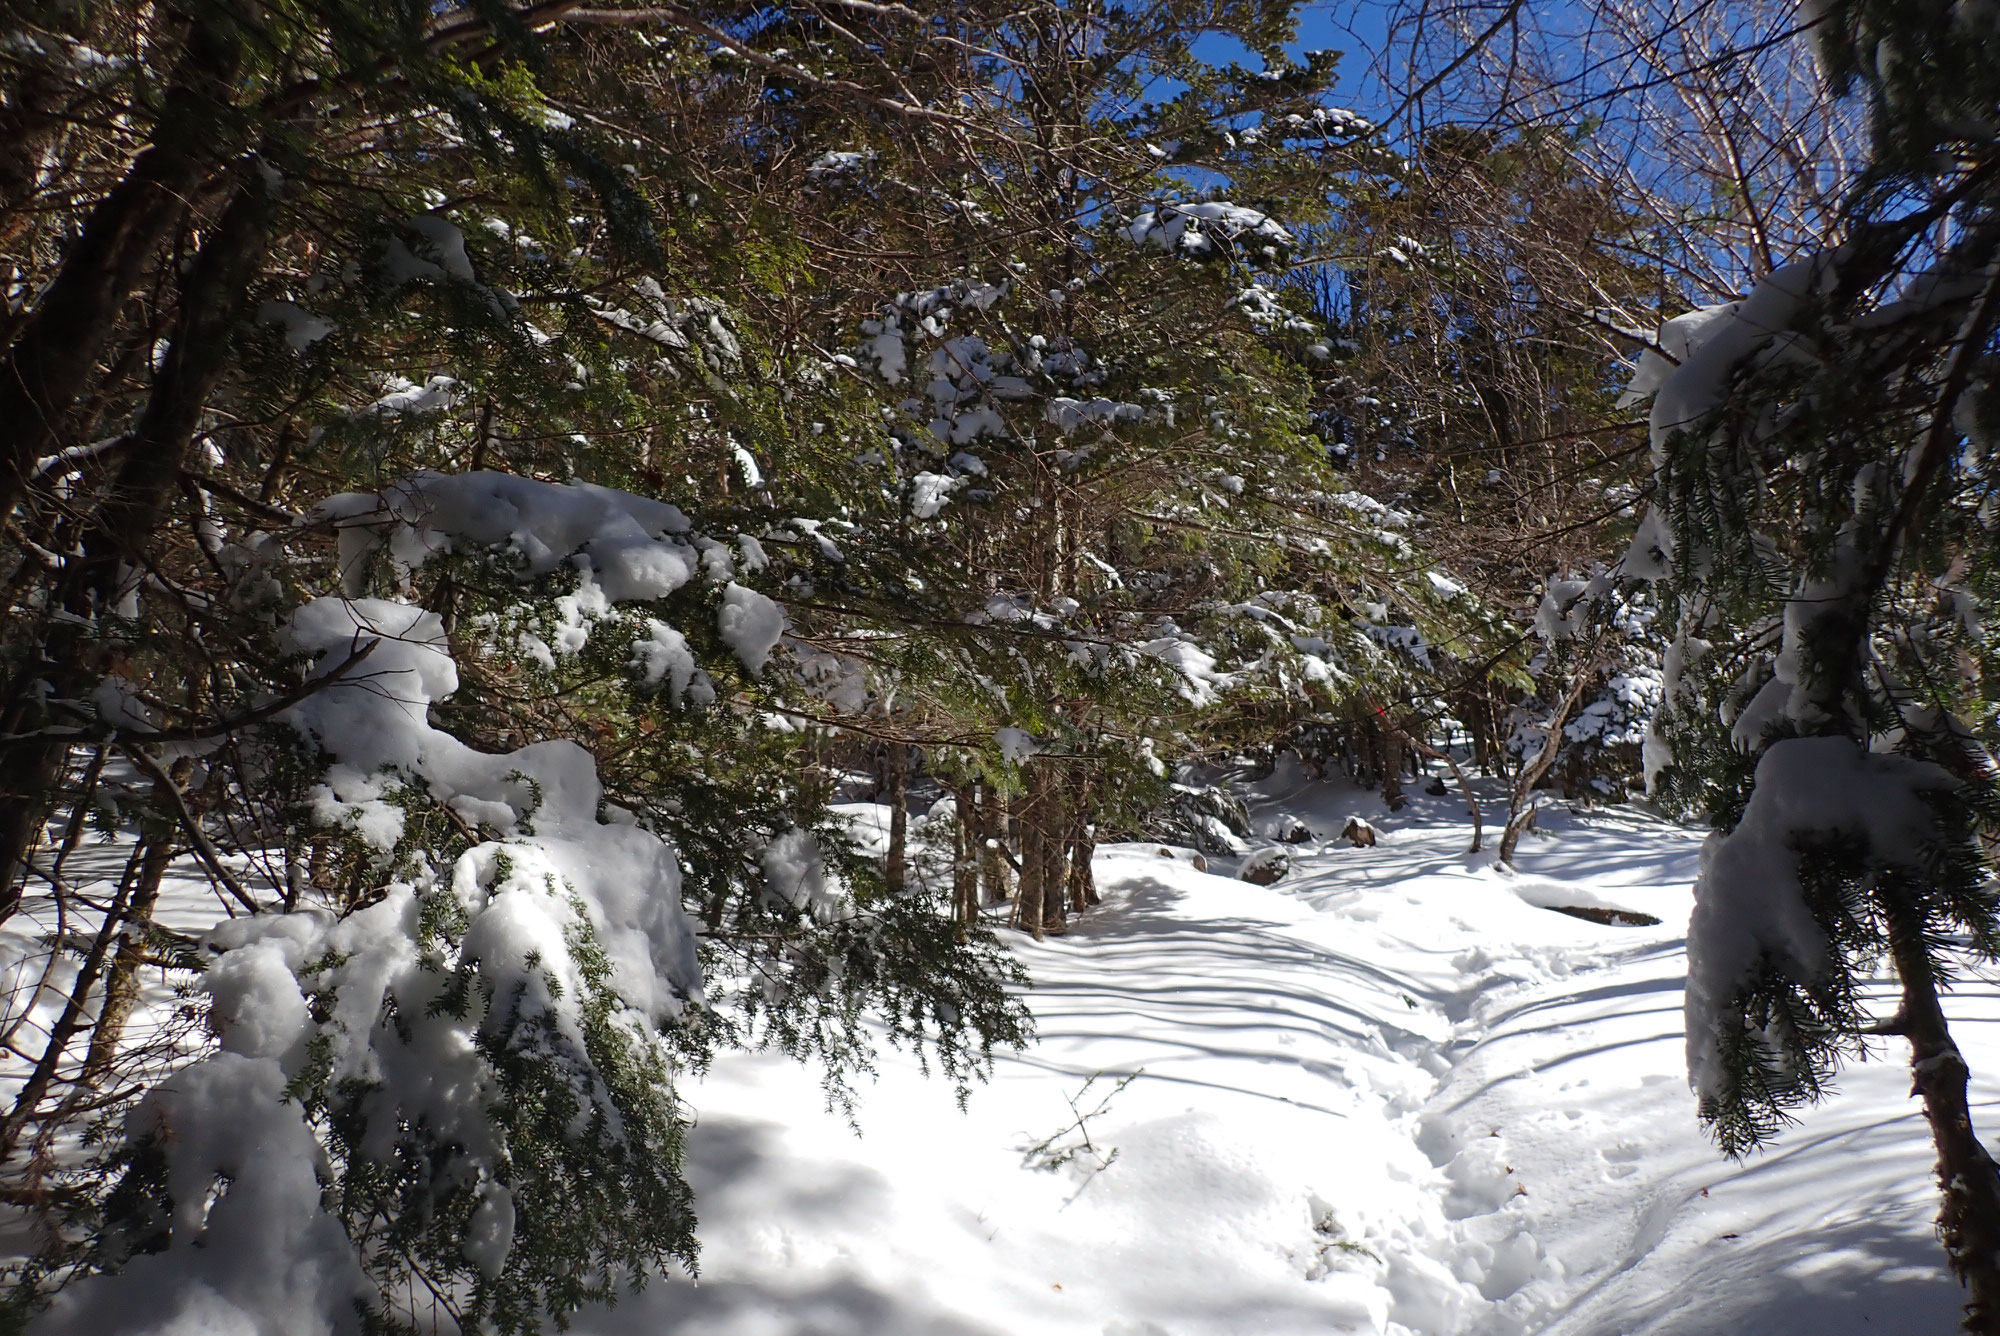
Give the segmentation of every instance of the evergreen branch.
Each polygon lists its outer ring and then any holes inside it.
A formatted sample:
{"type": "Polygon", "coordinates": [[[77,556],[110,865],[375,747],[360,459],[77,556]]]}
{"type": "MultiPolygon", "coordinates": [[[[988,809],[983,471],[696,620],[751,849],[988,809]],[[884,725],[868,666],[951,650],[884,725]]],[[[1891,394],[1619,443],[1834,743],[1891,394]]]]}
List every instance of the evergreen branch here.
{"type": "Polygon", "coordinates": [[[1931,419],[1895,514],[1881,537],[1873,567],[1863,587],[1870,595],[1884,583],[1904,536],[1909,532],[1928,492],[1950,456],[1958,433],[1954,419],[1956,405],[1968,386],[1969,379],[2000,314],[2000,257],[1989,261],[1986,284],[1961,323],[1944,379],[1931,409],[1931,419]]]}
{"type": "MultiPolygon", "coordinates": [[[[339,681],[374,652],[382,641],[377,637],[354,651],[336,667],[299,688],[251,710],[197,727],[139,732],[109,726],[100,730],[46,730],[0,737],[0,751],[19,746],[35,746],[56,739],[69,744],[99,742],[117,745],[127,740],[151,744],[196,742],[227,736],[266,721],[339,681]]],[[[68,702],[51,703],[85,718],[97,719],[68,702]]]]}

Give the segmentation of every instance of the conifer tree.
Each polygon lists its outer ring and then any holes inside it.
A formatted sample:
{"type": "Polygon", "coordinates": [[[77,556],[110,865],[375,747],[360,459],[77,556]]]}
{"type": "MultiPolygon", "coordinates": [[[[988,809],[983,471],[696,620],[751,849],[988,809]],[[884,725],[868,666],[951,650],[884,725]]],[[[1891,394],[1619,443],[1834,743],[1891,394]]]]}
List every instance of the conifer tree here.
{"type": "Polygon", "coordinates": [[[1995,330],[2000,326],[2000,84],[1989,55],[2000,34],[1989,11],[1961,5],[1851,2],[1815,6],[1816,37],[1828,77],[1869,108],[1873,149],[1836,239],[1762,278],[1747,298],[1669,321],[1633,385],[1634,398],[1650,397],[1655,503],[1624,562],[1625,574],[1657,581],[1679,630],[1666,658],[1666,708],[1647,747],[1657,794],[1712,821],[1689,939],[1688,1057],[1702,1115],[1726,1151],[1739,1154],[1779,1133],[1792,1108],[1826,1094],[1838,1063],[1881,1035],[1905,1039],[1938,1154],[1941,1235],[1951,1267],[1969,1287],[1967,1330],[2000,1331],[2000,1171],[1971,1126],[1966,1066],[1952,1040],[1941,998],[1966,965],[2000,955],[2000,911],[1991,853],[2000,813],[1991,676],[1996,666],[1979,611],[1995,597],[1993,474],[1995,330]],[[1886,957],[1901,990],[1893,1015],[1872,1015],[1863,998],[1868,968],[1886,957]]]}
{"type": "Polygon", "coordinates": [[[885,1037],[963,1084],[1027,1032],[1017,970],[980,925],[971,864],[1011,859],[1033,933],[1092,903],[1093,820],[1128,821],[1163,792],[1166,766],[1382,683],[1420,678],[1443,625],[1485,622],[1444,583],[1406,588],[1407,516],[1337,487],[1309,427],[1307,390],[1325,333],[1279,281],[1363,128],[1326,104],[1332,57],[1285,58],[1291,4],[852,6],[188,4],[30,6],[4,108],[0,246],[19,277],[0,336],[0,409],[21,425],[0,462],[9,556],[0,667],[0,917],[74,977],[0,1126],[0,1169],[46,1230],[15,1297],[53,1331],[92,1331],[210,1297],[251,1323],[308,1313],[331,1329],[530,1331],[696,1256],[676,1078],[723,1045],[771,1045],[817,1063],[840,1102],[885,1037]],[[865,858],[830,809],[857,736],[959,790],[954,878],[865,858]],[[170,886],[207,881],[232,917],[212,928],[163,914],[170,886]],[[128,842],[123,871],[81,883],[77,850],[94,831],[128,842]],[[1266,69],[1212,68],[1193,43],[1218,29],[1242,37],[1266,69]],[[165,967],[194,1004],[142,1009],[145,965],[165,967]]]}

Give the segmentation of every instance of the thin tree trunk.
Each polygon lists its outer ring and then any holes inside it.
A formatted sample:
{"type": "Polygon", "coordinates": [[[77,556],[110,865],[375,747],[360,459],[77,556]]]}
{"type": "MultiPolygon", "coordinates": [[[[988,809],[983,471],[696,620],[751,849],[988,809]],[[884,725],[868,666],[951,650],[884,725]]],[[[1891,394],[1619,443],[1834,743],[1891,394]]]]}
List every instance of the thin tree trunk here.
{"type": "Polygon", "coordinates": [[[139,996],[139,976],[164,874],[175,853],[169,827],[148,841],[120,935],[118,948],[106,979],[103,997],[80,1079],[83,1084],[98,1087],[113,1070],[125,1028],[139,996]]]}
{"type": "Polygon", "coordinates": [[[1396,725],[1385,710],[1379,715],[1386,727],[1390,728],[1420,755],[1443,762],[1451,771],[1466,803],[1473,828],[1473,836],[1467,853],[1480,853],[1483,842],[1483,814],[1466,775],[1449,750],[1435,747],[1396,725]]]}
{"type": "Polygon", "coordinates": [[[7,105],[0,107],[0,247],[9,243],[24,230],[33,214],[30,209],[49,154],[68,120],[61,109],[58,86],[43,70],[29,63],[14,68],[15,85],[7,105]]]}
{"type": "Polygon", "coordinates": [[[1010,869],[1005,852],[1008,835],[1005,825],[1004,801],[991,785],[982,781],[973,785],[977,798],[980,868],[985,904],[994,905],[1008,902],[1013,896],[1010,869]]]}
{"type": "Polygon", "coordinates": [[[241,321],[248,287],[263,264],[275,203],[256,163],[244,169],[237,193],[203,245],[184,284],[180,314],[164,361],[109,495],[86,542],[87,560],[99,598],[108,596],[115,573],[106,568],[118,560],[142,558],[177,487],[210,397],[235,358],[230,337],[241,321]]]}
{"type": "Polygon", "coordinates": [[[1078,913],[1102,903],[1095,882],[1093,865],[1095,842],[1088,801],[1089,786],[1080,778],[1073,791],[1075,799],[1070,814],[1069,845],[1070,849],[1069,886],[1071,907],[1078,913]]]}
{"type": "Polygon", "coordinates": [[[89,997],[100,978],[118,927],[123,921],[143,863],[142,851],[136,850],[97,934],[86,952],[64,1008],[53,1025],[43,1051],[0,1128],[0,1166],[8,1163],[57,1078],[62,1060],[83,1023],[89,997]]]}
{"type": "Polygon", "coordinates": [[[1010,921],[1039,940],[1045,935],[1044,881],[1045,861],[1042,854],[1041,796],[1036,787],[1033,771],[1029,767],[1024,775],[1025,789],[1013,802],[1013,817],[1019,839],[1019,874],[1017,892],[1010,921]]]}
{"type": "Polygon", "coordinates": [[[1921,1097],[1938,1154],[1937,1175],[1943,1198],[1937,1226],[1952,1271],[1969,1290],[1963,1325],[1965,1331],[1991,1336],[2000,1333],[2000,1168],[1978,1139],[1972,1124],[1968,1099],[1968,1069],[1951,1036],[1940,1002],[1918,925],[1891,920],[1890,946],[1902,984],[1901,1011],[1886,1029],[1908,1038],[1915,1094],[1921,1097]]]}
{"type": "Polygon", "coordinates": [[[1068,828],[1063,777],[1053,766],[1037,767],[1037,781],[1041,791],[1038,816],[1040,853],[1043,861],[1043,929],[1047,934],[1061,935],[1067,928],[1065,895],[1068,888],[1068,828]]]}
{"type": "Polygon", "coordinates": [[[1553,765],[1561,750],[1561,733],[1569,713],[1597,669],[1593,665],[1579,674],[1574,684],[1561,700],[1547,725],[1544,744],[1534,757],[1525,761],[1511,793],[1509,817],[1502,834],[1498,857],[1501,863],[1511,867],[1519,838],[1532,823],[1536,812],[1533,797],[1535,786],[1553,765]]]}
{"type": "Polygon", "coordinates": [[[1403,786],[1406,757],[1400,734],[1381,726],[1378,736],[1382,765],[1382,797],[1392,811],[1400,811],[1407,803],[1403,786]]]}
{"type": "Polygon", "coordinates": [[[953,864],[953,918],[961,927],[961,937],[978,923],[980,858],[983,847],[982,828],[975,805],[975,783],[956,785],[953,791],[958,815],[953,864]]]}
{"type": "Polygon", "coordinates": [[[903,743],[892,741],[886,745],[884,761],[886,799],[890,808],[888,846],[885,861],[885,882],[889,893],[899,894],[904,890],[907,878],[907,782],[908,778],[907,749],[903,743]]]}

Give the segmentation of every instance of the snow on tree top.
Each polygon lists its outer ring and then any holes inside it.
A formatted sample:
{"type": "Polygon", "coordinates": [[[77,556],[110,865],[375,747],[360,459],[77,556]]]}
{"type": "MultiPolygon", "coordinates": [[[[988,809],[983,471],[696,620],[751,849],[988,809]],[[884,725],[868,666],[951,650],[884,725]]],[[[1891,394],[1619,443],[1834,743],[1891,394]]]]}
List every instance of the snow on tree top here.
{"type": "Polygon", "coordinates": [[[404,573],[420,568],[431,556],[465,545],[506,548],[517,554],[529,575],[544,575],[578,552],[589,558],[605,597],[614,602],[663,597],[693,578],[699,569],[696,548],[680,538],[692,529],[684,513],[671,504],[588,483],[555,484],[498,472],[483,471],[449,475],[421,470],[377,493],[344,493],[319,502],[308,515],[310,521],[334,523],[341,535],[340,567],[350,592],[357,592],[367,555],[386,540],[392,559],[404,573]]]}
{"type": "Polygon", "coordinates": [[[1295,237],[1284,227],[1260,211],[1220,200],[1190,203],[1164,203],[1140,213],[1123,230],[1133,244],[1201,258],[1215,252],[1217,239],[1226,244],[1252,245],[1269,257],[1293,245],[1295,237]]]}

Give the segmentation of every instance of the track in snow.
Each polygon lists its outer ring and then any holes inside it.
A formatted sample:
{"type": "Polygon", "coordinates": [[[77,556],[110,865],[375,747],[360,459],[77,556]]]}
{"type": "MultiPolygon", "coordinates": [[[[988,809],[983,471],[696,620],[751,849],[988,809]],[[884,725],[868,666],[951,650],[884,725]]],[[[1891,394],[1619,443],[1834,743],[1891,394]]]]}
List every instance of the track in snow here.
{"type": "MultiPolygon", "coordinates": [[[[730,1057],[688,1095],[703,1117],[691,1143],[707,1247],[701,1285],[669,1283],[581,1329],[680,1336],[1049,1333],[1155,1336],[1348,1331],[1436,1336],[1602,1336],[1729,1331],[1774,1336],[1952,1329],[1960,1296],[1938,1265],[1927,1137],[1898,1056],[1850,1071],[1838,1097],[1766,1155],[1730,1166],[1698,1134],[1681,1064],[1682,936],[1698,844],[1693,834],[1626,810],[1551,819],[1552,836],[1524,841],[1517,883],[1462,853],[1466,832],[1454,800],[1422,798],[1393,818],[1369,795],[1279,780],[1258,815],[1297,814],[1328,838],[1350,810],[1367,814],[1387,837],[1373,850],[1311,844],[1289,878],[1270,889],[1195,871],[1186,852],[1139,844],[1102,849],[1097,872],[1108,902],[1062,940],[1018,946],[1034,977],[1041,1043],[1002,1062],[964,1114],[899,1058],[864,1095],[858,1135],[825,1111],[810,1077],[772,1058],[730,1057]],[[1142,1072],[1088,1128],[1099,1151],[1050,1170],[1026,1150],[1072,1119],[1067,1103],[1092,1075],[1142,1072]],[[1664,920],[1658,928],[1602,927],[1534,907],[1557,900],[1644,910],[1664,920]]],[[[1975,1071],[2000,1077],[2000,999],[1976,983],[1950,1004],[1975,1071]]],[[[1977,1091],[1988,1129],[2000,1122],[1991,1079],[1977,1091]]]]}

